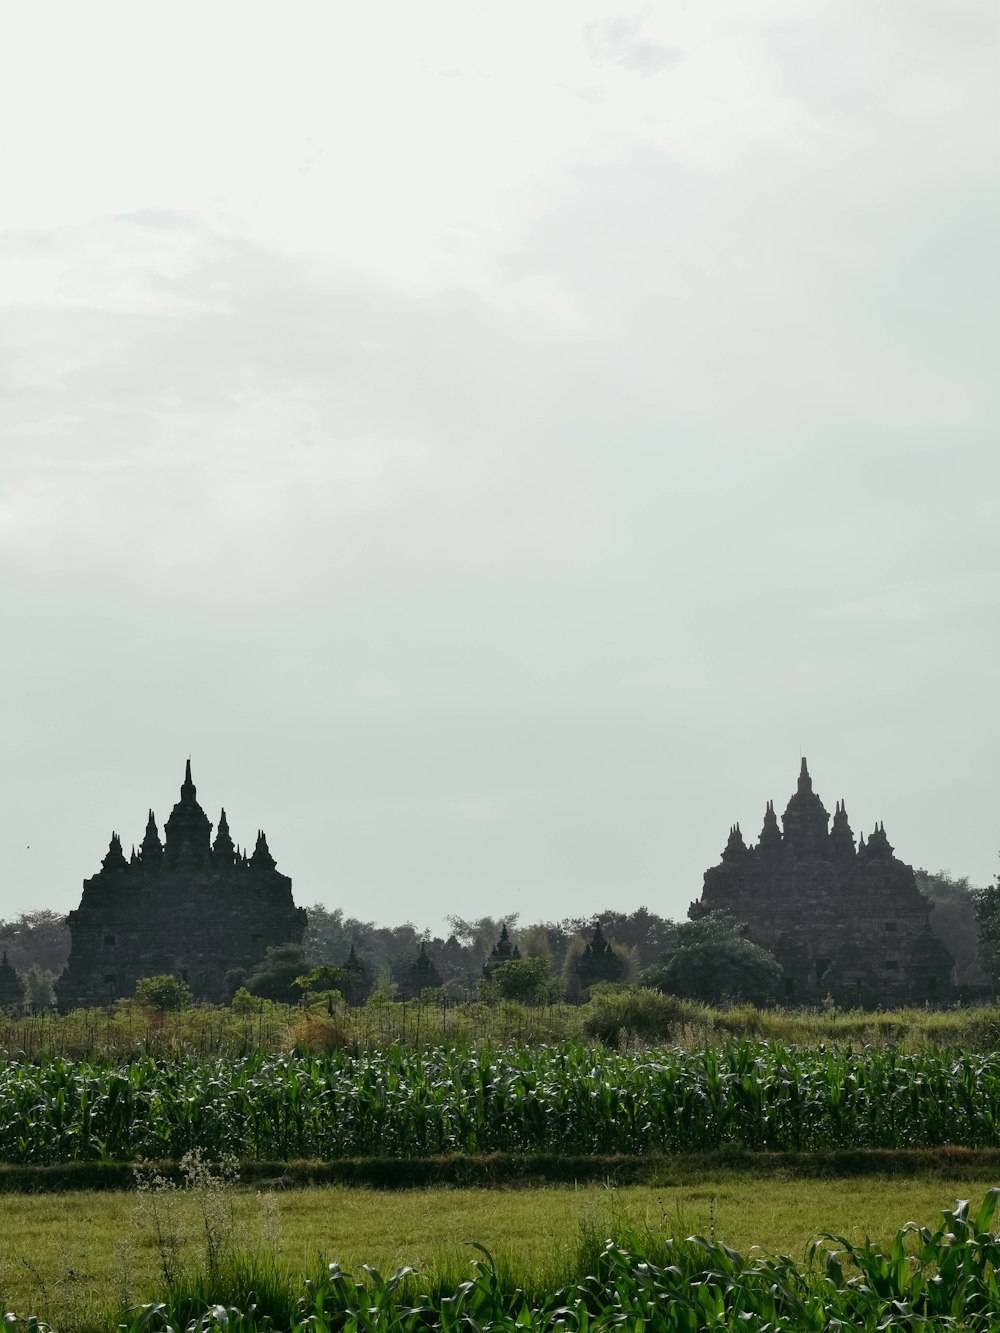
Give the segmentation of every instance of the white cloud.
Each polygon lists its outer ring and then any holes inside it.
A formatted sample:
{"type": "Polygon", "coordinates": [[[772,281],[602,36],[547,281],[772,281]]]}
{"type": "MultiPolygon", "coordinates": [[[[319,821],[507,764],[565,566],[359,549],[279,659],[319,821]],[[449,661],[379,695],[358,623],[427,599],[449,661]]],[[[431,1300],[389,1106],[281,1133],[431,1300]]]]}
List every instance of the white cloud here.
{"type": "MultiPolygon", "coordinates": [[[[82,548],[93,554],[128,551],[132,561],[161,568],[202,564],[240,547],[251,551],[312,510],[322,510],[332,523],[343,510],[369,509],[384,502],[388,458],[385,443],[376,439],[332,437],[324,427],[323,412],[305,401],[248,393],[231,403],[223,413],[172,412],[157,421],[150,441],[125,450],[115,447],[76,458],[70,454],[56,462],[47,451],[7,455],[0,501],[0,546],[28,551],[82,548]]],[[[398,480],[401,460],[394,459],[398,480]]]]}
{"type": "Polygon", "coordinates": [[[723,169],[755,142],[792,142],[810,125],[805,111],[782,91],[780,73],[758,32],[732,26],[733,5],[708,24],[682,7],[658,14],[636,5],[601,26],[602,5],[437,5],[346,8],[304,4],[277,11],[256,5],[172,6],[169,23],[147,10],[115,4],[65,8],[55,31],[43,7],[22,11],[0,62],[0,142],[5,157],[5,225],[49,226],[164,206],[225,221],[259,241],[340,265],[347,263],[413,291],[463,283],[489,292],[499,278],[493,260],[520,242],[530,224],[568,190],[573,167],[612,160],[640,142],[698,169],[723,169]],[[622,51],[676,51],[660,70],[621,61],[622,51]],[[615,48],[590,39],[596,29],[627,33],[615,48]]]}

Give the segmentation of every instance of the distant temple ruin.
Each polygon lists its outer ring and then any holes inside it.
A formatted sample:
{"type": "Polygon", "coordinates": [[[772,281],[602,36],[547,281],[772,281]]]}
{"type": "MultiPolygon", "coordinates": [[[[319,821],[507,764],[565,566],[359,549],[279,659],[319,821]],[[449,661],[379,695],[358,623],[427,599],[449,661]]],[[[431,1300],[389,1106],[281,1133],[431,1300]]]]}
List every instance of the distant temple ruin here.
{"type": "Polygon", "coordinates": [[[772,953],[784,969],[782,998],[786,1004],[820,1004],[829,997],[839,1006],[873,1008],[918,1003],[940,1004],[956,998],[953,958],[929,925],[931,902],[918,890],[913,869],[895,857],[881,824],[866,841],[862,834],[856,845],[843,802],[838,802],[833,821],[816,793],[803,757],[797,790],[786,807],[780,829],[772,802],[768,802],[758,843],[748,848],[737,824],[732,828],[720,864],[706,871],[701,899],[690,906],[689,916],[694,919],[722,910],[744,924],[748,939],[772,953]]]}
{"type": "Polygon", "coordinates": [[[133,994],[138,979],[160,974],[174,974],[189,984],[195,1000],[218,1003],[228,1000],[226,975],[237,970],[249,970],[264,959],[267,947],[303,941],[307,913],[293,904],[290,878],[278,872],[262,831],[251,856],[234,845],[223,809],[214,843],[210,842],[212,824],[197,801],[189,760],[179,798],[164,826],[165,842],[161,843],[152,809],[141,845],[126,859],[118,833],[114,833],[100,872],[85,881],[80,906],[68,916],[72,950],[66,967],[55,986],[60,1011],[104,1004],[133,994]]]}

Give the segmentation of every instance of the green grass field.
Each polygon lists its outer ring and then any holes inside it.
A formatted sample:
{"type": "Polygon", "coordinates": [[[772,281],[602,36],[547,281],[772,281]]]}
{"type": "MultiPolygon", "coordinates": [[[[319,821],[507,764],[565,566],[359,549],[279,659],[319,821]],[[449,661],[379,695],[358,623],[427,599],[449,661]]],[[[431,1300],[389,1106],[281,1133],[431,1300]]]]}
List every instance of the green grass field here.
{"type": "MultiPolygon", "coordinates": [[[[577,1246],[583,1224],[609,1237],[635,1223],[678,1238],[695,1233],[720,1240],[746,1254],[754,1245],[802,1263],[809,1243],[824,1232],[887,1243],[905,1221],[930,1224],[941,1208],[968,1197],[976,1207],[996,1180],[985,1176],[910,1178],[865,1177],[848,1180],[784,1180],[721,1172],[696,1184],[661,1188],[545,1187],[511,1190],[430,1189],[389,1193],[339,1187],[264,1193],[236,1188],[217,1201],[221,1208],[236,1210],[225,1218],[244,1244],[274,1245],[296,1278],[316,1272],[332,1260],[355,1272],[366,1262],[386,1273],[405,1263],[459,1281],[476,1255],[467,1243],[478,1242],[533,1283],[558,1282],[577,1246]]],[[[139,1195],[107,1192],[4,1197],[0,1256],[0,1307],[45,1319],[62,1333],[103,1333],[119,1304],[151,1299],[157,1293],[160,1263],[157,1246],[139,1195]]],[[[177,1194],[187,1261],[197,1263],[204,1246],[204,1221],[196,1198],[177,1194]]]]}

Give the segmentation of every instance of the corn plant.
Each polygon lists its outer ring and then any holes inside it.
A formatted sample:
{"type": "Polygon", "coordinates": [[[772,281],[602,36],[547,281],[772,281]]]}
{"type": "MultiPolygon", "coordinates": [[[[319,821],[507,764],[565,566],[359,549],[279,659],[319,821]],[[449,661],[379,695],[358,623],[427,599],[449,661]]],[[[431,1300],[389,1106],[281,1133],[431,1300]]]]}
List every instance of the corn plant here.
{"type": "Polygon", "coordinates": [[[997,1146],[1000,1117],[1000,1055],[968,1052],[806,1049],[743,1041],[698,1051],[615,1052],[578,1043],[528,1049],[440,1048],[422,1052],[392,1049],[351,1056],[252,1055],[219,1061],[138,1059],[127,1063],[73,1062],[57,1058],[38,1064],[13,1061],[0,1065],[0,1161],[48,1165],[76,1161],[176,1160],[197,1149],[215,1161],[228,1154],[243,1160],[380,1158],[401,1159],[459,1153],[645,1154],[708,1151],[735,1144],[750,1150],[899,1149],[948,1145],[997,1146]]]}

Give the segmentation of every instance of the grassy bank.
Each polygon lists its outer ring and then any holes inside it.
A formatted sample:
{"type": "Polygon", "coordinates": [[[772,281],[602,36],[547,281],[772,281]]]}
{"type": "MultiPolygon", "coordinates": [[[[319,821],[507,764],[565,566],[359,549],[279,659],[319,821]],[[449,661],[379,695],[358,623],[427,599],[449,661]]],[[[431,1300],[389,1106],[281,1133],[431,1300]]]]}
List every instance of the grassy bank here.
{"type": "MultiPolygon", "coordinates": [[[[468,1242],[483,1244],[514,1283],[540,1296],[577,1277],[582,1244],[600,1247],[608,1237],[642,1233],[657,1240],[698,1234],[721,1241],[746,1255],[755,1245],[804,1265],[809,1243],[826,1231],[860,1244],[866,1234],[887,1248],[901,1223],[912,1220],[932,1227],[943,1199],[971,1198],[976,1207],[996,1178],[994,1172],[972,1172],[949,1178],[891,1179],[874,1176],[835,1181],[761,1179],[729,1172],[708,1173],[700,1182],[655,1188],[550,1187],[518,1191],[472,1190],[418,1190],[394,1194],[347,1188],[293,1190],[260,1196],[247,1189],[227,1189],[209,1198],[209,1226],[275,1253],[294,1288],[332,1262],[361,1275],[364,1262],[386,1274],[405,1264],[421,1270],[427,1287],[445,1289],[470,1276],[470,1261],[481,1256],[468,1242]]],[[[5,1198],[3,1263],[0,1269],[0,1307],[34,1313],[65,1333],[96,1333],[113,1327],[116,1307],[164,1295],[162,1254],[149,1209],[150,1195],[79,1194],[5,1198]]],[[[178,1236],[177,1273],[204,1268],[206,1200],[195,1191],[171,1193],[164,1226],[178,1236]]]]}
{"type": "MultiPolygon", "coordinates": [[[[389,1160],[382,1158],[355,1158],[338,1161],[244,1161],[238,1167],[243,1184],[264,1190],[281,1191],[342,1186],[382,1191],[403,1191],[439,1188],[516,1190],[551,1185],[664,1188],[696,1184],[723,1173],[735,1179],[826,1182],[862,1177],[939,1179],[946,1182],[962,1178],[1000,1180],[1000,1148],[972,1149],[952,1146],[929,1149],[878,1150],[850,1149],[825,1151],[756,1153],[736,1145],[718,1153],[571,1156],[551,1154],[526,1157],[500,1153],[389,1160]]],[[[94,1161],[51,1166],[15,1166],[0,1163],[0,1196],[112,1192],[126,1192],[134,1188],[135,1166],[124,1162],[94,1161]]],[[[165,1180],[179,1186],[184,1178],[179,1161],[148,1164],[165,1180]]]]}

